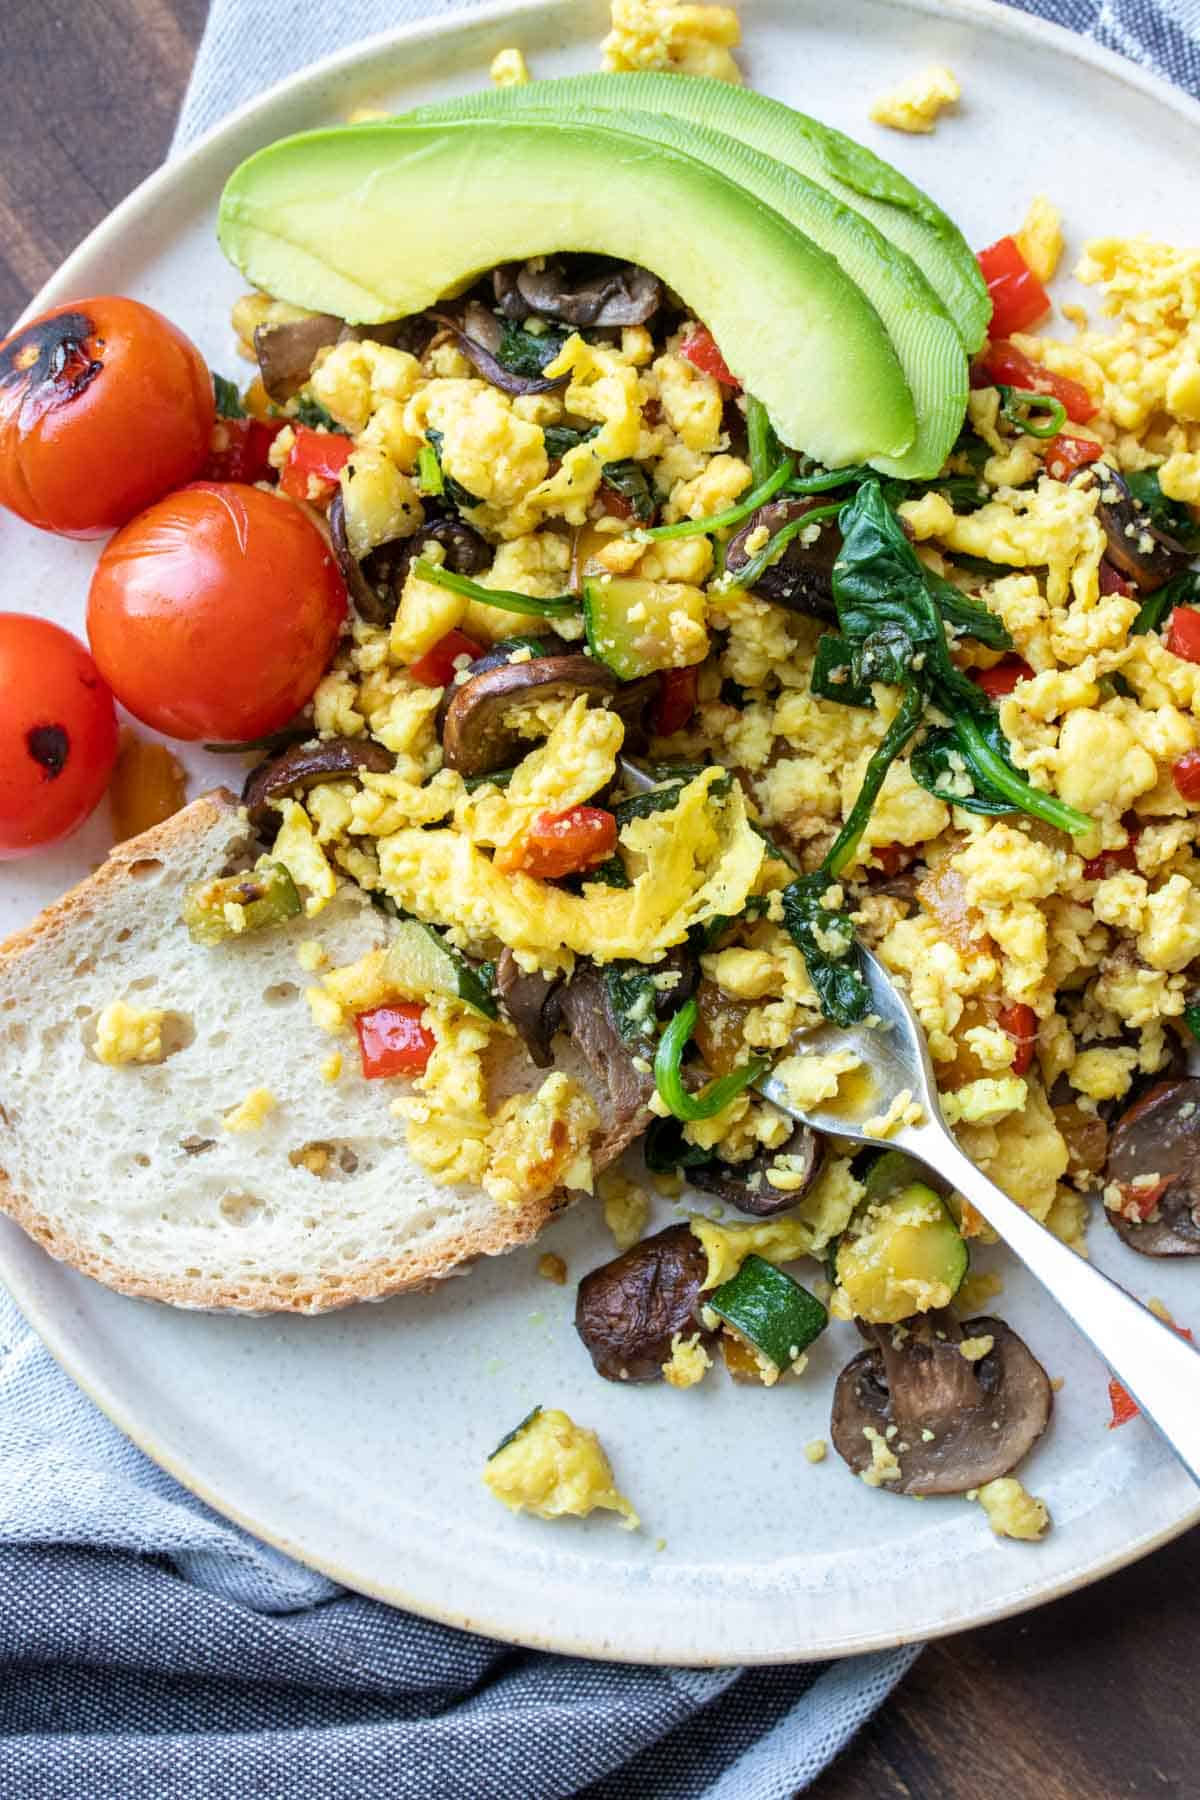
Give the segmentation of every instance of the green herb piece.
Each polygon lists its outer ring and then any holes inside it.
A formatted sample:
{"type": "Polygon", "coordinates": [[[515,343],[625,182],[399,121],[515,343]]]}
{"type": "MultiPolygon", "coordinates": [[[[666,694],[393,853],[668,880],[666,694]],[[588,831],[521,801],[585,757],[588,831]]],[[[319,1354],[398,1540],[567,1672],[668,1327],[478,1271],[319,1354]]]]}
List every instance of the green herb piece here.
{"type": "Polygon", "coordinates": [[[540,1404],[535,1406],[518,1424],[503,1437],[486,1459],[489,1462],[493,1460],[505,1449],[514,1442],[541,1413],[543,1409],[540,1404]]]}
{"type": "Polygon", "coordinates": [[[537,377],[558,357],[570,334],[566,331],[550,329],[538,334],[527,331],[517,322],[504,320],[501,341],[494,353],[497,361],[509,372],[520,376],[537,377]]]}
{"type": "Polygon", "coordinates": [[[783,921],[805,958],[808,973],[825,1016],[837,1025],[848,1026],[864,1019],[871,1005],[852,924],[847,914],[824,907],[823,898],[833,879],[824,869],[797,879],[782,890],[783,921]]]}
{"type": "Polygon", "coordinates": [[[240,419],[246,416],[238,388],[235,382],[220,375],[214,371],[212,375],[215,405],[217,416],[226,419],[240,419]]]}
{"type": "Polygon", "coordinates": [[[622,1039],[629,1044],[645,1044],[653,1035],[656,1024],[656,1005],[658,994],[651,971],[644,965],[631,961],[623,961],[605,966],[604,980],[610,1010],[622,1039]]]}
{"type": "Polygon", "coordinates": [[[739,589],[750,590],[762,576],[782,555],[793,539],[810,528],[837,516],[842,509],[840,501],[814,508],[787,523],[769,538],[768,542],[740,568],[726,571],[719,584],[723,590],[739,589]]]}
{"type": "Polygon", "coordinates": [[[437,453],[431,444],[423,443],[418,451],[418,485],[422,493],[432,496],[441,496],[444,492],[444,479],[437,453]]]}
{"type": "Polygon", "coordinates": [[[571,427],[547,425],[543,429],[543,437],[546,454],[550,460],[560,460],[572,449],[595,438],[599,434],[600,426],[596,424],[586,431],[581,431],[571,427]]]}
{"type": "Polygon", "coordinates": [[[1153,526],[1190,552],[1200,551],[1200,527],[1185,504],[1168,498],[1162,491],[1159,474],[1154,468],[1125,474],[1124,480],[1132,496],[1146,511],[1153,526]]]}
{"type": "Polygon", "coordinates": [[[1145,597],[1130,627],[1130,636],[1158,630],[1175,605],[1200,605],[1200,572],[1188,568],[1145,597]]]}
{"type": "Polygon", "coordinates": [[[670,1173],[676,1170],[706,1165],[714,1160],[714,1154],[684,1140],[680,1123],[673,1118],[663,1119],[655,1118],[648,1129],[643,1143],[643,1154],[647,1169],[652,1173],[670,1173]]]}
{"type": "Polygon", "coordinates": [[[752,489],[740,500],[722,512],[702,519],[684,519],[668,525],[636,530],[632,535],[639,543],[681,538],[724,530],[741,522],[787,485],[794,468],[794,461],[790,456],[781,463],[767,480],[752,489]]]}
{"type": "Polygon", "coordinates": [[[769,479],[779,460],[779,445],[765,407],[755,396],[746,395],[746,418],[749,460],[752,473],[752,484],[756,488],[769,479]]]}
{"type": "Polygon", "coordinates": [[[348,435],[324,406],[308,395],[304,395],[296,403],[291,416],[295,422],[313,429],[326,429],[334,433],[348,435]]]}
{"type": "Polygon", "coordinates": [[[1005,384],[997,384],[1000,401],[1000,416],[1022,433],[1038,439],[1050,439],[1060,432],[1067,419],[1066,410],[1061,401],[1051,395],[1017,389],[1005,384]],[[1040,414],[1048,415],[1043,419],[1035,419],[1040,414]]]}
{"type": "Polygon", "coordinates": [[[810,469],[796,475],[788,482],[786,491],[790,494],[807,495],[830,491],[849,485],[856,485],[874,474],[868,465],[853,465],[831,470],[814,465],[810,469]]]}
{"type": "Polygon", "coordinates": [[[619,854],[615,853],[604,861],[588,869],[584,878],[586,883],[596,883],[618,889],[630,889],[632,883],[619,854]]]}
{"type": "MultiPolygon", "coordinates": [[[[610,809],[617,820],[619,831],[635,819],[670,810],[677,806],[684,787],[710,765],[683,766],[664,775],[662,785],[630,796],[615,803],[610,809]]],[[[729,771],[724,769],[708,789],[709,798],[723,798],[728,794],[733,778],[729,771]]]]}
{"type": "Polygon", "coordinates": [[[793,1278],[753,1252],[746,1257],[735,1275],[706,1297],[709,1307],[779,1369],[787,1368],[826,1329],[829,1315],[820,1301],[793,1278]]]}
{"type": "Polygon", "coordinates": [[[759,1078],[769,1066],[769,1059],[757,1056],[730,1073],[710,1083],[698,1095],[688,1092],[682,1080],[682,1056],[693,1032],[698,1015],[698,1003],[692,998],[675,1014],[662,1035],[654,1061],[654,1076],[659,1095],[673,1117],[686,1123],[713,1118],[740,1092],[759,1078]]]}
{"type": "Polygon", "coordinates": [[[555,598],[538,598],[506,590],[488,588],[469,578],[421,558],[415,558],[410,568],[419,578],[481,603],[519,614],[538,614],[549,617],[567,616],[579,610],[579,601],[571,595],[555,598]]]}
{"type": "Polygon", "coordinates": [[[446,500],[460,511],[474,509],[482,504],[480,498],[471,493],[446,472],[442,464],[442,447],[445,434],[426,425],[425,435],[437,458],[442,481],[442,492],[446,500]]]}
{"type": "Polygon", "coordinates": [[[464,778],[464,786],[469,793],[487,785],[492,785],[502,790],[507,787],[516,771],[516,766],[464,778]]]}
{"type": "Polygon", "coordinates": [[[626,498],[632,505],[634,518],[643,523],[653,518],[656,508],[656,502],[645,473],[639,464],[630,458],[602,465],[602,478],[605,484],[626,498]]]}

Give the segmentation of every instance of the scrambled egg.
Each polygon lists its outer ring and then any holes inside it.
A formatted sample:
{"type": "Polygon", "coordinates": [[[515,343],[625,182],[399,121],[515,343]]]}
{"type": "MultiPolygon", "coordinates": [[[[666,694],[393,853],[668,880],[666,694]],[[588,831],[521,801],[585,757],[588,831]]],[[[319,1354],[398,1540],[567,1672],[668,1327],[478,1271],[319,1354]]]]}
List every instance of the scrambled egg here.
{"type": "Polygon", "coordinates": [[[877,123],[910,134],[923,134],[933,131],[939,114],[945,108],[956,103],[961,95],[960,85],[950,69],[941,65],[934,65],[909,78],[876,99],[870,110],[870,117],[877,123]]]}
{"type": "Polygon", "coordinates": [[[595,1433],[575,1424],[564,1411],[537,1409],[487,1461],[482,1479],[490,1491],[513,1512],[528,1510],[544,1520],[570,1516],[584,1517],[599,1509],[616,1511],[625,1529],[636,1530],[640,1521],[631,1503],[616,1488],[610,1463],[595,1433]]]}
{"type": "Polygon", "coordinates": [[[95,1055],[100,1062],[110,1066],[153,1063],[161,1060],[163,1050],[161,1030],[166,1014],[163,1010],[150,1008],[142,1009],[119,1000],[110,1003],[101,1012],[96,1022],[95,1055]]]}
{"type": "Polygon", "coordinates": [[[1038,1541],[1050,1526],[1050,1514],[1043,1500],[1030,1495],[1015,1477],[1003,1477],[989,1482],[967,1498],[976,1498],[983,1507],[993,1531],[997,1536],[1027,1541],[1038,1541]]]}
{"type": "Polygon", "coordinates": [[[225,1114],[223,1122],[225,1130],[236,1133],[244,1133],[261,1129],[269,1115],[277,1109],[278,1101],[267,1087],[256,1087],[238,1105],[225,1114]]]}
{"type": "Polygon", "coordinates": [[[691,4],[684,0],[611,0],[612,29],[603,44],[605,70],[664,69],[739,83],[742,76],[730,53],[740,40],[740,24],[732,7],[709,4],[691,4]]]}
{"type": "Polygon", "coordinates": [[[530,74],[523,54],[519,47],[508,47],[497,53],[490,64],[489,71],[490,77],[494,85],[500,88],[523,85],[529,82],[530,74]]]}

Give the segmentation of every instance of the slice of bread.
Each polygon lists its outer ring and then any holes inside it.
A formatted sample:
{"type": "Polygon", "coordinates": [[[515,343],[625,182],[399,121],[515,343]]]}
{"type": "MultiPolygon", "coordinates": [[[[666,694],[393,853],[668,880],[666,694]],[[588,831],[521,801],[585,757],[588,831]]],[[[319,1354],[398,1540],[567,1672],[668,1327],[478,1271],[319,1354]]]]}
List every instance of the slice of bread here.
{"type": "MultiPolygon", "coordinates": [[[[179,916],[184,886],[234,865],[250,844],[246,820],[232,795],[222,790],[198,800],[161,826],[117,848],[100,870],[0,948],[0,1206],[53,1255],[122,1292],[189,1307],[313,1313],[423,1287],[479,1256],[499,1254],[530,1241],[568,1197],[563,1191],[508,1209],[477,1189],[438,1186],[405,1152],[403,1123],[389,1109],[402,1083],[361,1079],[354,1040],[332,1039],[311,1018],[296,946],[316,937],[332,965],[348,962],[386,941],[389,921],[349,883],[316,919],[300,918],[207,948],[192,941],[179,916]],[[166,1011],[161,1062],[110,1066],[95,1056],[96,1023],[105,1006],[115,1001],[166,1011]],[[277,1104],[257,1130],[230,1131],[225,1118],[256,1088],[267,1088],[277,1104]],[[341,1046],[346,1070],[335,1082],[322,1079],[321,1065],[341,1046]]],[[[502,1093],[536,1088],[543,1079],[514,1040],[490,1073],[502,1093]]]]}

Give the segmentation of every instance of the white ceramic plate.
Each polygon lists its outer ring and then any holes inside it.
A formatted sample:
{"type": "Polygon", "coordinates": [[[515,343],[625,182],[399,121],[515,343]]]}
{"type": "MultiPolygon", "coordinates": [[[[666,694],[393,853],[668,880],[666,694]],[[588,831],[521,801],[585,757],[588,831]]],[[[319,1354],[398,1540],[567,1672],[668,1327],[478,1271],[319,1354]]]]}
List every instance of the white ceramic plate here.
{"type": "MultiPolygon", "coordinates": [[[[979,1509],[957,1500],[918,1504],[867,1491],[835,1458],[812,1467],[802,1446],[827,1432],[832,1377],[858,1344],[851,1327],[835,1325],[817,1345],[804,1381],[775,1391],[738,1389],[718,1375],[689,1393],[600,1382],[571,1327],[575,1279],[613,1252],[592,1208],[579,1206],[544,1241],[569,1261],[571,1284],[558,1289],[535,1276],[536,1250],[486,1266],[435,1293],[314,1320],[202,1317],[119,1297],[54,1264],[6,1221],[0,1222],[0,1274],[58,1358],[125,1432],[220,1511],[348,1585],[431,1616],[511,1640],[589,1655],[693,1664],[818,1658],[948,1632],[1030,1606],[1128,1562],[1200,1518],[1195,1489],[1141,1420],[1109,1433],[1105,1371],[1031,1282],[1007,1266],[1001,1309],[1064,1384],[1051,1433],[1022,1474],[1049,1502],[1056,1526],[1038,1547],[995,1542],[979,1509]],[[479,1483],[485,1454],[536,1403],[559,1405],[599,1431],[645,1523],[631,1536],[605,1518],[551,1525],[504,1514],[479,1483]]],[[[901,5],[869,0],[742,0],[748,80],[871,143],[939,198],[977,244],[1014,228],[1032,194],[1045,189],[1063,207],[1072,251],[1087,234],[1144,231],[1193,242],[1200,109],[1118,59],[1001,7],[953,0],[901,5]],[[928,139],[899,138],[867,123],[868,102],[880,88],[932,60],[949,62],[963,80],[964,105],[928,139]]],[[[235,371],[228,307],[241,288],[212,237],[221,182],[242,156],[283,133],[335,119],[364,104],[406,106],[482,83],[495,50],[518,42],[541,77],[596,65],[605,0],[535,0],[366,44],[267,94],[137,191],[62,269],[34,306],[100,291],[128,292],[161,307],[193,335],[219,370],[235,371]]],[[[6,516],[0,523],[6,606],[33,608],[80,630],[93,549],[41,536],[6,516]]],[[[0,928],[14,928],[97,862],[108,848],[104,814],[60,852],[4,869],[0,928]]],[[[1200,1274],[1135,1258],[1100,1222],[1091,1231],[1094,1257],[1140,1295],[1161,1294],[1182,1320],[1200,1324],[1200,1274]]],[[[222,768],[197,754],[195,792],[222,768]]]]}

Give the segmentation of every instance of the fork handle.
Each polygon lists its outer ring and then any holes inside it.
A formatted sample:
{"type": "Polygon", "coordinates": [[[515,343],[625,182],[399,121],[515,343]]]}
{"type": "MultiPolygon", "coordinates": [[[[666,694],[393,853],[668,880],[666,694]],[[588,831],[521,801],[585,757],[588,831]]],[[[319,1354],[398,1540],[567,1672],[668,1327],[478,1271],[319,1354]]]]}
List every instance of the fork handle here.
{"type": "Polygon", "coordinates": [[[1165,1438],[1195,1481],[1200,1485],[1200,1351],[1107,1276],[1062,1242],[1001,1190],[969,1160],[948,1131],[932,1124],[900,1133],[902,1144],[952,1183],[1018,1255],[1048,1290],[1165,1438]]]}

